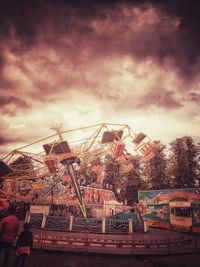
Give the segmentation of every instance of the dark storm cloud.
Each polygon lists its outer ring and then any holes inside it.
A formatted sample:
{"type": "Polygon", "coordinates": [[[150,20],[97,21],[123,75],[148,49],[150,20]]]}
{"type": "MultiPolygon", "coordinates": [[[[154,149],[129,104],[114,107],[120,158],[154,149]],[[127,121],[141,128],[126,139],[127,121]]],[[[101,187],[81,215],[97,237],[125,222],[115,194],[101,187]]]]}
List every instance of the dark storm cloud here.
{"type": "Polygon", "coordinates": [[[23,121],[18,122],[14,119],[12,123],[10,123],[10,121],[6,119],[0,118],[0,155],[5,155],[9,153],[10,153],[12,146],[12,150],[18,147],[18,148],[30,142],[30,140],[35,140],[35,135],[34,130],[38,131],[32,127],[31,131],[29,130],[31,129],[24,124],[23,125],[23,121]]]}
{"type": "Polygon", "coordinates": [[[11,96],[9,97],[1,97],[0,100],[0,104],[1,106],[5,106],[12,103],[18,106],[23,108],[27,108],[28,106],[28,104],[24,101],[16,97],[11,96]]]}
{"type": "MultiPolygon", "coordinates": [[[[0,63],[3,69],[10,64],[20,71],[23,79],[10,70],[3,71],[0,85],[0,90],[17,91],[22,90],[24,95],[36,102],[51,102],[63,97],[62,93],[69,89],[83,90],[96,96],[97,99],[116,101],[120,97],[116,96],[115,92],[107,93],[108,89],[109,73],[92,72],[103,59],[111,60],[125,56],[129,56],[136,62],[140,63],[147,59],[151,59],[159,65],[166,64],[167,60],[172,61],[174,70],[178,72],[186,85],[186,80],[189,85],[193,84],[193,80],[197,78],[199,74],[200,28],[198,15],[199,7],[199,1],[184,1],[180,0],[174,1],[75,1],[52,1],[26,0],[15,2],[11,0],[0,0],[0,45],[16,57],[16,62],[9,63],[5,52],[0,55],[0,63]],[[50,56],[52,48],[56,55],[56,60],[50,56]],[[25,84],[24,77],[30,82],[25,84]],[[152,10],[152,14],[147,14],[152,10]],[[5,77],[8,72],[9,76],[5,77]]],[[[154,88],[149,92],[140,97],[137,107],[146,106],[162,106],[166,108],[178,108],[182,106],[176,98],[175,94],[169,93],[170,88],[163,87],[156,93],[154,88]]],[[[16,115],[17,110],[28,108],[27,101],[16,98],[8,97],[1,100],[2,106],[1,114],[16,115]]],[[[182,91],[188,89],[190,86],[180,86],[178,90],[182,91]]],[[[131,74],[135,75],[135,68],[131,74]]],[[[144,75],[140,78],[145,79],[144,75]]]]}
{"type": "Polygon", "coordinates": [[[6,79],[2,77],[0,81],[0,91],[4,92],[3,91],[9,92],[7,91],[13,91],[16,87],[16,83],[7,79],[6,79]]]}
{"type": "Polygon", "coordinates": [[[12,96],[1,96],[0,99],[1,113],[4,114],[9,114],[10,116],[14,116],[20,110],[24,111],[25,110],[31,107],[27,104],[27,102],[19,98],[12,96]]]}
{"type": "Polygon", "coordinates": [[[19,141],[19,139],[15,138],[15,136],[8,138],[10,137],[2,136],[0,134],[0,145],[7,145],[5,144],[15,143],[19,141]]]}
{"type": "Polygon", "coordinates": [[[146,94],[144,94],[141,101],[138,101],[138,103],[136,106],[139,108],[143,108],[153,106],[163,107],[166,109],[171,110],[176,109],[182,106],[182,104],[177,100],[175,95],[173,93],[166,90],[162,90],[157,89],[159,90],[152,91],[146,94]]]}
{"type": "Polygon", "coordinates": [[[0,5],[1,14],[0,18],[0,24],[1,36],[6,37],[8,41],[11,36],[13,29],[15,32],[17,37],[25,42],[25,44],[32,44],[35,38],[39,24],[44,16],[43,12],[40,8],[39,1],[18,1],[18,3],[11,0],[1,0],[0,5]]]}
{"type": "MultiPolygon", "coordinates": [[[[13,46],[12,48],[15,53],[25,50],[38,43],[41,33],[46,41],[55,46],[59,44],[57,37],[67,34],[76,41],[73,45],[75,48],[88,45],[95,53],[112,53],[131,54],[139,59],[142,59],[149,56],[155,56],[162,61],[166,57],[172,57],[180,70],[190,73],[191,68],[199,61],[200,41],[200,28],[199,15],[200,5],[198,0],[186,1],[181,0],[175,1],[74,1],[40,1],[36,0],[28,1],[18,1],[17,4],[10,0],[5,1],[1,0],[0,5],[1,18],[0,25],[0,31],[1,37],[9,40],[13,36],[13,31],[17,38],[22,41],[18,48],[13,46]],[[141,12],[145,12],[148,7],[154,7],[160,19],[152,24],[149,30],[149,25],[143,22],[142,32],[138,33],[134,28],[130,28],[126,23],[123,12],[119,10],[119,6],[123,6],[129,9],[135,6],[140,8],[141,12]],[[108,29],[99,35],[91,25],[92,20],[101,21],[111,20],[111,26],[118,25],[110,35],[108,29]],[[176,18],[179,19],[173,31],[171,21],[176,18]]],[[[129,16],[130,20],[134,21],[138,18],[129,16]]],[[[64,49],[67,48],[65,43],[64,49]]],[[[62,44],[60,43],[60,50],[62,44]]]]}
{"type": "Polygon", "coordinates": [[[18,135],[17,136],[16,131],[14,135],[12,131],[10,131],[8,122],[5,122],[7,121],[1,119],[0,122],[0,145],[7,145],[7,144],[19,142],[23,140],[24,139],[20,139],[18,135]]]}
{"type": "Polygon", "coordinates": [[[200,102],[200,94],[199,93],[191,92],[189,95],[191,100],[197,103],[198,105],[200,102]]]}

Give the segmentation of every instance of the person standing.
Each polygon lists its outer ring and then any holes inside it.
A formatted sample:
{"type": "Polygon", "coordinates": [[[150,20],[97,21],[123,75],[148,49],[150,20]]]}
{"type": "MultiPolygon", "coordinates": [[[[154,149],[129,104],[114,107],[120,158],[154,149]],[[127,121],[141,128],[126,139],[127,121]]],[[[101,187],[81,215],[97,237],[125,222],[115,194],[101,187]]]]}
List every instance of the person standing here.
{"type": "Polygon", "coordinates": [[[30,255],[32,249],[33,243],[33,235],[31,231],[30,230],[30,225],[29,223],[25,223],[24,225],[24,229],[20,234],[17,241],[16,246],[16,257],[14,267],[16,267],[21,266],[19,267],[24,267],[26,262],[27,256],[30,255]]]}
{"type": "Polygon", "coordinates": [[[4,252],[3,267],[7,267],[8,265],[10,254],[10,250],[11,252],[12,245],[16,238],[18,234],[19,228],[19,222],[18,218],[13,214],[15,214],[15,210],[14,206],[10,206],[8,210],[8,216],[5,217],[1,220],[0,225],[0,252],[4,250],[4,252]]]}

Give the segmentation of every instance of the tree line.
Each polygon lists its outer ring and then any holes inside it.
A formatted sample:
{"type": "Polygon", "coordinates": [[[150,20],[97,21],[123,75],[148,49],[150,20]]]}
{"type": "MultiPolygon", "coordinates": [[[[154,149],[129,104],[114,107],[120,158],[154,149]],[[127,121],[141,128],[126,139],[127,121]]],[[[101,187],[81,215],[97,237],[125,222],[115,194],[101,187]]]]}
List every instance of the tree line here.
{"type": "Polygon", "coordinates": [[[112,189],[115,193],[119,201],[127,200],[130,204],[137,199],[137,190],[153,190],[166,189],[187,188],[200,187],[200,144],[195,142],[192,137],[186,136],[181,138],[177,138],[169,144],[168,148],[159,141],[154,141],[155,145],[154,152],[155,156],[149,161],[145,163],[140,160],[140,157],[133,157],[129,159],[133,167],[128,173],[123,173],[118,161],[112,158],[108,158],[105,163],[105,176],[104,183],[110,184],[112,189]]]}

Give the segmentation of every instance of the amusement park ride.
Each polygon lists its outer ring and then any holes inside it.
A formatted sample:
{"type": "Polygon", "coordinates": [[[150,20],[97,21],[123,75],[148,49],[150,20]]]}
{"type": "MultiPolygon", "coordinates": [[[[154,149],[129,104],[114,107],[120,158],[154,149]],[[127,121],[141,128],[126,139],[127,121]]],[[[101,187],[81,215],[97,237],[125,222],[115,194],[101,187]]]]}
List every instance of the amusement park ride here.
{"type": "Polygon", "coordinates": [[[82,213],[83,217],[87,217],[84,199],[76,175],[76,170],[80,163],[90,164],[95,159],[99,157],[103,160],[109,154],[122,164],[125,173],[130,171],[133,167],[130,161],[130,155],[139,157],[141,161],[150,161],[154,156],[154,143],[143,133],[136,134],[128,125],[122,124],[109,124],[103,123],[95,125],[64,131],[62,131],[62,124],[51,127],[57,133],[12,151],[0,161],[0,178],[2,185],[2,191],[11,196],[14,194],[13,188],[16,186],[16,182],[25,181],[29,181],[34,184],[46,177],[51,177],[51,182],[45,190],[41,190],[36,200],[42,202],[51,192],[53,187],[67,175],[71,178],[71,182],[82,213]],[[9,185],[6,189],[5,184],[9,185]]]}
{"type": "MultiPolygon", "coordinates": [[[[155,144],[143,133],[136,134],[128,125],[120,124],[108,124],[104,123],[71,130],[62,131],[62,124],[51,127],[57,133],[12,151],[0,161],[0,201],[5,203],[3,196],[8,197],[10,202],[14,204],[16,208],[22,206],[23,215],[20,219],[20,212],[16,213],[19,219],[30,223],[33,230],[35,248],[102,253],[130,254],[143,253],[153,253],[155,246],[161,246],[162,253],[166,248],[168,254],[170,247],[185,245],[189,241],[184,239],[180,244],[180,239],[163,243],[163,239],[155,243],[155,238],[151,239],[146,236],[144,240],[137,240],[138,233],[147,233],[148,226],[172,229],[180,229],[199,233],[200,225],[199,206],[199,194],[190,189],[178,192],[152,190],[138,192],[138,202],[129,206],[125,203],[120,203],[116,200],[114,190],[117,194],[117,186],[112,192],[112,188],[107,188],[106,175],[106,167],[107,159],[119,166],[120,172],[120,178],[130,176],[134,173],[134,161],[147,162],[154,158],[155,144]],[[92,171],[97,172],[96,185],[91,183],[92,171]],[[82,184],[81,179],[85,177],[87,181],[82,184]],[[136,237],[132,238],[133,232],[136,237]]],[[[114,173],[112,167],[110,173],[114,173]]]]}

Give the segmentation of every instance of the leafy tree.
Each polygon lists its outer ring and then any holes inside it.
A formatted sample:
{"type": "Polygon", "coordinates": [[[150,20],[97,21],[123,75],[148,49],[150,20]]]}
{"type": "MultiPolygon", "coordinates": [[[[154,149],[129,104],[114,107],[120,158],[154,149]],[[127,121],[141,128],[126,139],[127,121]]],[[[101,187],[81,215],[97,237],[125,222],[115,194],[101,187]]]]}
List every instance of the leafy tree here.
{"type": "Polygon", "coordinates": [[[173,184],[174,188],[195,187],[196,182],[200,181],[199,180],[199,147],[195,144],[193,139],[188,136],[184,136],[186,137],[178,138],[170,143],[172,154],[171,153],[170,164],[170,173],[173,179],[173,184]]]}
{"type": "Polygon", "coordinates": [[[148,162],[145,164],[144,169],[145,174],[146,178],[145,180],[148,182],[148,189],[160,189],[169,188],[170,186],[167,173],[167,166],[168,166],[167,162],[167,158],[165,152],[166,146],[164,145],[159,141],[154,141],[155,144],[154,151],[155,156],[148,162]]]}
{"type": "Polygon", "coordinates": [[[139,190],[142,186],[143,180],[142,182],[141,175],[141,167],[139,159],[139,157],[131,157],[129,160],[133,167],[126,175],[127,179],[126,193],[127,203],[130,205],[137,201],[138,195],[138,188],[139,190]]]}
{"type": "Polygon", "coordinates": [[[76,174],[77,174],[78,179],[79,179],[81,184],[84,185],[90,185],[91,183],[96,181],[97,175],[93,172],[92,171],[91,166],[89,166],[89,165],[85,163],[81,163],[80,168],[77,172],[76,174]]]}
{"type": "Polygon", "coordinates": [[[109,155],[107,155],[105,159],[105,172],[104,185],[106,189],[110,189],[117,193],[117,187],[120,177],[120,165],[118,161],[116,159],[109,155]]]}

